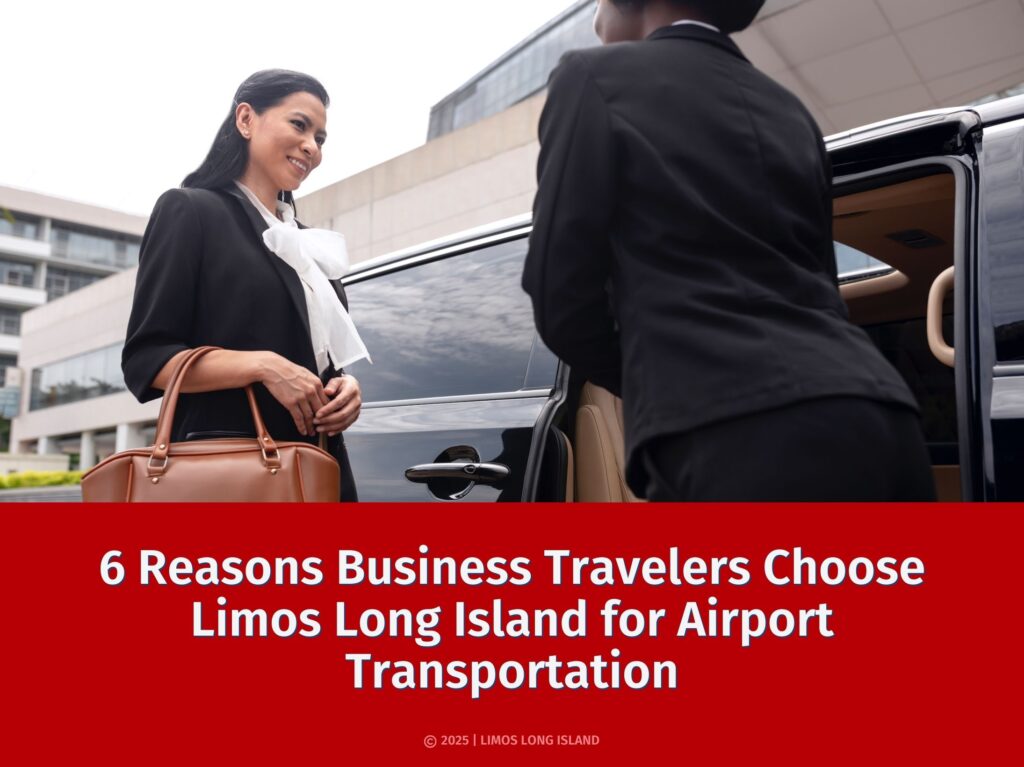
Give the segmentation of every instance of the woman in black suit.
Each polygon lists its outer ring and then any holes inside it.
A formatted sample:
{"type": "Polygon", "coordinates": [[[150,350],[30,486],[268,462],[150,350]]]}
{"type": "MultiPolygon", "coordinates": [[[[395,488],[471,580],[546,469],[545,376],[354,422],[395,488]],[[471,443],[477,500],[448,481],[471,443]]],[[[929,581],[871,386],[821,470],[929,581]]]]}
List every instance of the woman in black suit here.
{"type": "Polygon", "coordinates": [[[252,74],[237,90],[231,110],[201,166],[157,201],[143,238],[134,299],[121,362],[127,386],[142,403],[162,395],[179,360],[187,350],[204,344],[223,348],[200,359],[189,372],[177,410],[172,440],[179,441],[217,437],[254,436],[253,422],[240,388],[252,383],[269,432],[277,439],[313,442],[323,433],[341,468],[341,500],[358,500],[341,433],[357,419],[362,404],[358,381],[342,372],[343,366],[368,355],[348,315],[346,298],[339,277],[348,267],[343,238],[336,233],[305,228],[295,222],[292,193],[320,162],[326,133],[327,92],[315,78],[281,69],[252,74]]]}
{"type": "Polygon", "coordinates": [[[599,0],[594,28],[606,46],[567,53],[551,76],[539,129],[538,190],[522,285],[533,298],[537,329],[548,346],[579,375],[623,398],[628,482],[635,493],[655,501],[933,500],[931,469],[912,391],[862,330],[851,323],[838,289],[832,230],[832,180],[825,146],[815,121],[797,98],[752,66],[728,35],[749,26],[765,0],[599,0]]]}

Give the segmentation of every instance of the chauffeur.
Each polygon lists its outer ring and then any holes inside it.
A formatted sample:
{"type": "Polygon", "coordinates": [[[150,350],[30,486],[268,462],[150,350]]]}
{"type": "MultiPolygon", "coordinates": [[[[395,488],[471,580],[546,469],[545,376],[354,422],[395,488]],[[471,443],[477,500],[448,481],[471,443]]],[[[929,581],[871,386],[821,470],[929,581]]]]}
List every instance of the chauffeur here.
{"type": "Polygon", "coordinates": [[[539,187],[523,285],[533,300],[537,326],[548,345],[585,378],[623,397],[628,481],[635,493],[653,500],[900,500],[933,498],[934,490],[914,399],[907,386],[860,329],[850,323],[839,293],[831,228],[831,173],[821,134],[802,102],[751,65],[728,35],[749,26],[765,0],[599,0],[594,27],[605,46],[568,53],[553,73],[540,125],[539,187]]]}

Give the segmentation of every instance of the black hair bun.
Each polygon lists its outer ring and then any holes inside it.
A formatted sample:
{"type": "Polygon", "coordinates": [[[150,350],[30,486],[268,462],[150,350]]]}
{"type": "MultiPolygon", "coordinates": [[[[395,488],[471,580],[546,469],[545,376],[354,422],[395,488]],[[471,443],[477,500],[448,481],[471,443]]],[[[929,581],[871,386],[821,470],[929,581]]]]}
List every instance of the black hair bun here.
{"type": "Polygon", "coordinates": [[[691,5],[705,12],[709,19],[710,23],[717,27],[725,34],[730,34],[741,31],[750,25],[764,4],[766,0],[691,0],[691,5]]]}

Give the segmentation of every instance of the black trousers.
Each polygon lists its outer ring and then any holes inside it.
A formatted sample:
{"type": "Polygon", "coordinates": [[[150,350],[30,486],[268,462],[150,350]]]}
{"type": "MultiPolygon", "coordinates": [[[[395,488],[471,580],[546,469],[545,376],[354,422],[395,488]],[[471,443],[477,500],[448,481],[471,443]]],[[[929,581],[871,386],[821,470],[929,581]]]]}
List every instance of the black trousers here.
{"type": "Polygon", "coordinates": [[[338,462],[340,470],[340,502],[358,502],[358,496],[354,478],[343,437],[340,435],[334,438],[329,438],[328,446],[329,450],[338,462]]]}
{"type": "Polygon", "coordinates": [[[643,458],[648,477],[647,498],[652,501],[933,501],[935,493],[929,458],[917,415],[909,409],[857,397],[837,397],[818,399],[713,424],[681,434],[658,438],[643,448],[643,458]]]}
{"type": "MultiPolygon", "coordinates": [[[[340,502],[358,502],[358,496],[349,458],[344,440],[344,435],[339,435],[328,438],[328,450],[339,463],[340,475],[340,502]]],[[[325,385],[333,378],[344,373],[336,370],[332,364],[321,373],[321,382],[325,385]]]]}

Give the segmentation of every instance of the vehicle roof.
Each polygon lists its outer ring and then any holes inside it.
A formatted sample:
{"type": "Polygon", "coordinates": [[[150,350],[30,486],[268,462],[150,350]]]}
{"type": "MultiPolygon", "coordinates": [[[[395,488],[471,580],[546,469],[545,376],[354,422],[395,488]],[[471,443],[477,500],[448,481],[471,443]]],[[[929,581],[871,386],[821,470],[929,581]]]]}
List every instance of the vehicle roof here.
{"type": "MultiPolygon", "coordinates": [[[[973,106],[952,107],[909,114],[862,126],[826,137],[825,142],[830,151],[847,145],[884,138],[933,124],[969,119],[983,126],[996,124],[1024,117],[1024,94],[973,106]]],[[[531,224],[531,215],[526,213],[517,216],[457,233],[369,259],[354,265],[346,280],[389,264],[429,253],[450,249],[457,249],[461,246],[484,238],[497,237],[528,228],[531,224]]]]}
{"type": "Polygon", "coordinates": [[[983,124],[990,125],[1024,117],[1024,95],[1019,95],[989,102],[971,107],[971,109],[980,115],[983,124]]]}
{"type": "Polygon", "coordinates": [[[825,137],[826,146],[831,150],[846,144],[871,139],[879,139],[931,124],[960,120],[969,115],[981,125],[986,126],[1024,117],[1024,95],[1009,97],[978,105],[951,107],[908,114],[861,126],[825,137]]]}
{"type": "Polygon", "coordinates": [[[405,260],[420,255],[450,249],[456,249],[465,244],[485,238],[499,236],[528,228],[531,224],[532,216],[529,212],[520,215],[477,227],[369,259],[354,265],[345,278],[355,277],[366,272],[394,262],[405,260]]]}

